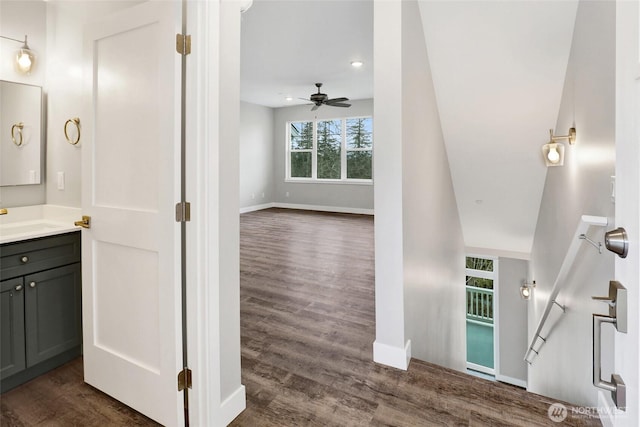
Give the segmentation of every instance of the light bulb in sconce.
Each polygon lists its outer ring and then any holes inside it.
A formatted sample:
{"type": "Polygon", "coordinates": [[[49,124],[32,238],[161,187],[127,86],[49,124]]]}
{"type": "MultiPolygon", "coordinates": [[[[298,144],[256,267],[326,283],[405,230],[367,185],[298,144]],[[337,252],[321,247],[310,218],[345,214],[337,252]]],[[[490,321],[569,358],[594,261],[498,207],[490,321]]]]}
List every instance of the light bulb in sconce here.
{"type": "Polygon", "coordinates": [[[532,283],[528,283],[524,282],[520,287],[520,292],[521,298],[525,300],[529,300],[531,298],[532,294],[532,289],[536,287],[536,283],[534,280],[532,283]]]}
{"type": "Polygon", "coordinates": [[[560,159],[560,155],[557,149],[557,146],[554,144],[555,145],[551,146],[547,155],[548,161],[554,164],[557,164],[560,159]]]}
{"type": "Polygon", "coordinates": [[[32,58],[32,54],[24,49],[20,49],[16,54],[16,64],[20,72],[25,73],[30,72],[33,64],[32,58]]]}
{"type": "Polygon", "coordinates": [[[25,35],[24,41],[21,40],[3,36],[0,35],[0,38],[3,39],[10,40],[15,42],[22,43],[22,47],[15,52],[14,63],[15,70],[19,73],[24,74],[29,74],[32,70],[35,64],[36,56],[35,52],[30,49],[27,42],[27,36],[25,35]]]}

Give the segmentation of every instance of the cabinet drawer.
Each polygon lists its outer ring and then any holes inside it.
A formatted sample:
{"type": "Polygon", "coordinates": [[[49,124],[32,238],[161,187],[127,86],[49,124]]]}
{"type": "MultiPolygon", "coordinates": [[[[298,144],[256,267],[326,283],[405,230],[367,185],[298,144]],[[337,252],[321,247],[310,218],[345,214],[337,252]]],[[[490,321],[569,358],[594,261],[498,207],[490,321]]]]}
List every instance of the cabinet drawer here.
{"type": "Polygon", "coordinates": [[[5,244],[0,247],[0,279],[2,280],[33,273],[56,267],[73,263],[80,261],[81,256],[79,231],[65,234],[20,242],[5,244]]]}

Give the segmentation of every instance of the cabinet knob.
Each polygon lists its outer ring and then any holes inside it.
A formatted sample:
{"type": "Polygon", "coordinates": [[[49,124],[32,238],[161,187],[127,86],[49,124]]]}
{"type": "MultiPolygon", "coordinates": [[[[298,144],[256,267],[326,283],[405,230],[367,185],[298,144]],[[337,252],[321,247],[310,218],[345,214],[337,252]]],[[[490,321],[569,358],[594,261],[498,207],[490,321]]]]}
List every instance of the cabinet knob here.
{"type": "Polygon", "coordinates": [[[20,285],[16,285],[14,289],[16,290],[14,291],[21,291],[23,287],[21,284],[20,285]]]}
{"type": "Polygon", "coordinates": [[[36,282],[30,282],[29,285],[31,288],[35,288],[36,286],[36,282]]]}
{"type": "Polygon", "coordinates": [[[26,256],[22,256],[20,260],[21,260],[22,263],[27,263],[29,260],[30,259],[26,256]]]}

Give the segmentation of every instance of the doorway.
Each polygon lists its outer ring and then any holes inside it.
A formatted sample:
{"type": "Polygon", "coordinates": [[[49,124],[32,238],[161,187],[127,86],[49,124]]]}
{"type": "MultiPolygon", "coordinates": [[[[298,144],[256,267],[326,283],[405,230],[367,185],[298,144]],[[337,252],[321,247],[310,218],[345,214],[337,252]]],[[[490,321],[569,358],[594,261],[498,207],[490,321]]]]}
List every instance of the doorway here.
{"type": "Polygon", "coordinates": [[[496,347],[497,307],[497,297],[498,259],[489,257],[467,256],[465,265],[466,317],[467,369],[471,371],[494,376],[496,371],[496,362],[495,351],[496,347]]]}

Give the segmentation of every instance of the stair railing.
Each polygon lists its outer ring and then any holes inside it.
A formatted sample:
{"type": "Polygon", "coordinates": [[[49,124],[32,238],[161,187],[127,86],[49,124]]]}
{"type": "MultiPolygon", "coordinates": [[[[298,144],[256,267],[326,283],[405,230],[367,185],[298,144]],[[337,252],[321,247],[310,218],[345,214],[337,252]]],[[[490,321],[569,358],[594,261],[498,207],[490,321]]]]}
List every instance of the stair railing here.
{"type": "Polygon", "coordinates": [[[533,354],[537,355],[548,338],[541,335],[546,322],[554,305],[556,305],[561,308],[564,313],[565,307],[555,301],[563,285],[566,281],[570,270],[574,262],[579,249],[583,240],[585,240],[596,247],[601,253],[601,244],[597,244],[587,237],[586,233],[590,226],[605,227],[608,222],[606,217],[583,215],[578,224],[574,237],[571,242],[559,271],[539,322],[535,332],[530,342],[526,353],[524,359],[527,363],[532,364],[531,358],[533,354]],[[538,344],[537,349],[534,347],[538,344]]]}

